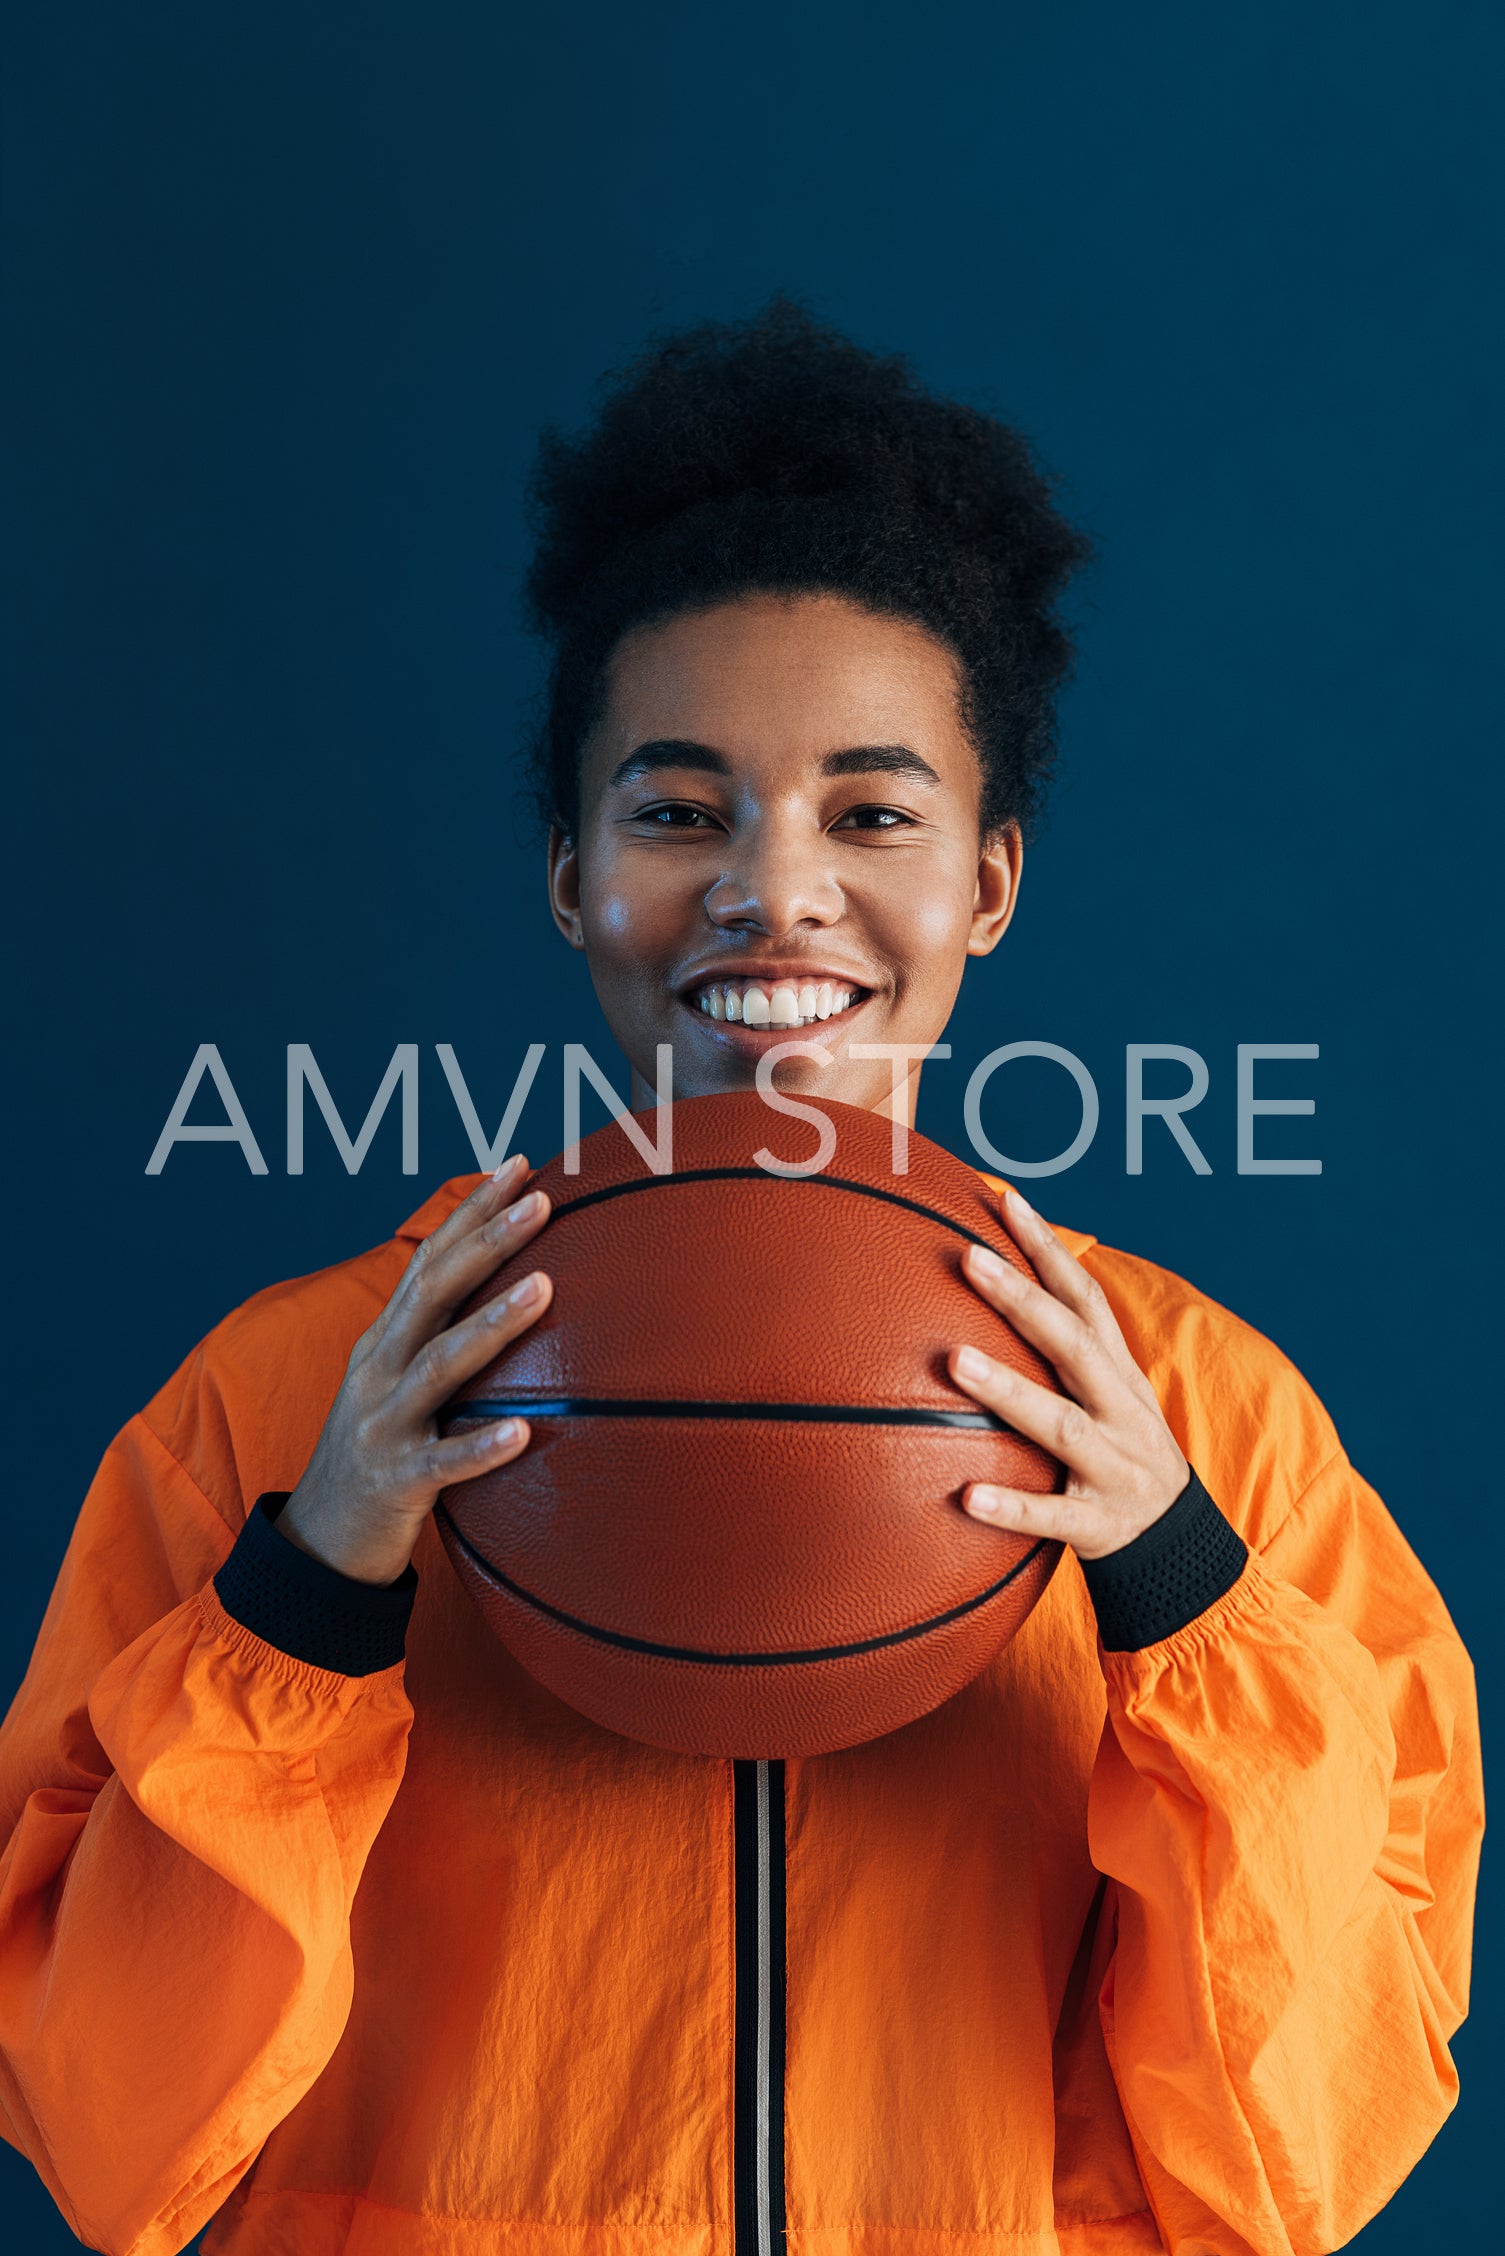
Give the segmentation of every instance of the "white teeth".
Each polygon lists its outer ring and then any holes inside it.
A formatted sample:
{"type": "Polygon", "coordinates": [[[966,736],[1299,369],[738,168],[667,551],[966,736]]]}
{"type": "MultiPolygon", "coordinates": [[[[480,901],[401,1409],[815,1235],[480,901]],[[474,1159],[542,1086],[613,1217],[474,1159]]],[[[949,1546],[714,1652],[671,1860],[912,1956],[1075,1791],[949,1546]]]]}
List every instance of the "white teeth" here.
{"type": "Polygon", "coordinates": [[[744,987],[721,981],[698,990],[693,1005],[714,1021],[783,1028],[812,1025],[844,1012],[854,1002],[854,989],[827,981],[801,983],[783,981],[770,988],[751,982],[744,987]]]}

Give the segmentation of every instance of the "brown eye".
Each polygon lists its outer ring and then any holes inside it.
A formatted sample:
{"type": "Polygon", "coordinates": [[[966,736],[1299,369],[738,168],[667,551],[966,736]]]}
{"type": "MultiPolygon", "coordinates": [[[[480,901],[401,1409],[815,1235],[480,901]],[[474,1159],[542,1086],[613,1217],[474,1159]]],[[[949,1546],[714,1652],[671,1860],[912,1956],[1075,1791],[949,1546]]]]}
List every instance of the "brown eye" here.
{"type": "Polygon", "coordinates": [[[900,810],[889,807],[874,805],[848,810],[833,827],[837,829],[860,829],[870,831],[884,831],[908,825],[912,819],[900,810]]]}
{"type": "Polygon", "coordinates": [[[717,827],[705,810],[687,803],[666,803],[643,810],[634,818],[660,828],[684,828],[717,827]]]}

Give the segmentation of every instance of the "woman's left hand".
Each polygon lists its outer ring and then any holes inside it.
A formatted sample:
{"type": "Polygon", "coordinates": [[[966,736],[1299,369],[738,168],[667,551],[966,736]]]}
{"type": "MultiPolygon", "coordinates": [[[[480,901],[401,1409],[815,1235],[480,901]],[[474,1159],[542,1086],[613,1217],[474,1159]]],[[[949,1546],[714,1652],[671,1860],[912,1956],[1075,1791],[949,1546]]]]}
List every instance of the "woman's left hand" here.
{"type": "Polygon", "coordinates": [[[1124,1547],[1160,1517],[1184,1490],[1191,1472],[1147,1380],[1134,1361],[1103,1291],[1017,1191],[1009,1190],[1003,1200],[1006,1227],[1039,1276],[1037,1283],[985,1248],[971,1244],[963,1256],[963,1271],[978,1293],[1054,1366],[1065,1393],[1060,1395],[970,1346],[952,1351],[949,1368],[957,1384],[982,1406],[1065,1463],[1066,1485],[1059,1494],[1039,1494],[973,1482],[962,1495],[964,1507],[978,1519],[1031,1536],[1060,1540],[1085,1558],[1100,1558],[1124,1547]]]}

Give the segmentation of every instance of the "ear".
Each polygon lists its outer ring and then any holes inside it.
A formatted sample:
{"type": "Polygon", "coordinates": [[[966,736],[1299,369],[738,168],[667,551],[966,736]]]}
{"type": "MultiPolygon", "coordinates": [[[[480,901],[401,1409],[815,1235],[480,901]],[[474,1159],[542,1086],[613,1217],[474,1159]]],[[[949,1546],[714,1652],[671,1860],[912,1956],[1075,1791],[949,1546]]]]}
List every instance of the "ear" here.
{"type": "Polygon", "coordinates": [[[550,828],[548,846],[549,883],[550,906],[556,925],[571,946],[581,950],[584,946],[581,911],[579,858],[577,844],[556,825],[550,828]]]}
{"type": "Polygon", "coordinates": [[[1023,846],[1019,825],[1010,822],[985,840],[979,860],[968,954],[985,957],[998,945],[1013,916],[1022,874],[1023,846]]]}

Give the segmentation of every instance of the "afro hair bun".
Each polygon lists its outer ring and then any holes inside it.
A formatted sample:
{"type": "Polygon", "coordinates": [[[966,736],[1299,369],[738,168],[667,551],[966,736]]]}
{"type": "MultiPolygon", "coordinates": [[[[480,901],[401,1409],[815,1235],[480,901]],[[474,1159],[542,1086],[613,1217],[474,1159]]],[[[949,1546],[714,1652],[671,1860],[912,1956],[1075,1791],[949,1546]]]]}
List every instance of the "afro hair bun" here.
{"type": "Polygon", "coordinates": [[[984,830],[1034,817],[1054,752],[1054,697],[1070,666],[1071,648],[1054,606],[1088,544],[1062,516],[1026,441],[1005,422],[923,390],[905,359],[868,352],[783,295],[746,322],[705,323],[656,343],[610,382],[594,424],[580,437],[543,433],[529,496],[537,546],[525,586],[528,622],[555,647],[545,722],[534,754],[540,812],[570,832],[578,825],[580,747],[599,713],[611,650],[632,627],[756,591],[830,592],[928,628],[962,663],[964,718],[980,757],[984,830]]]}

